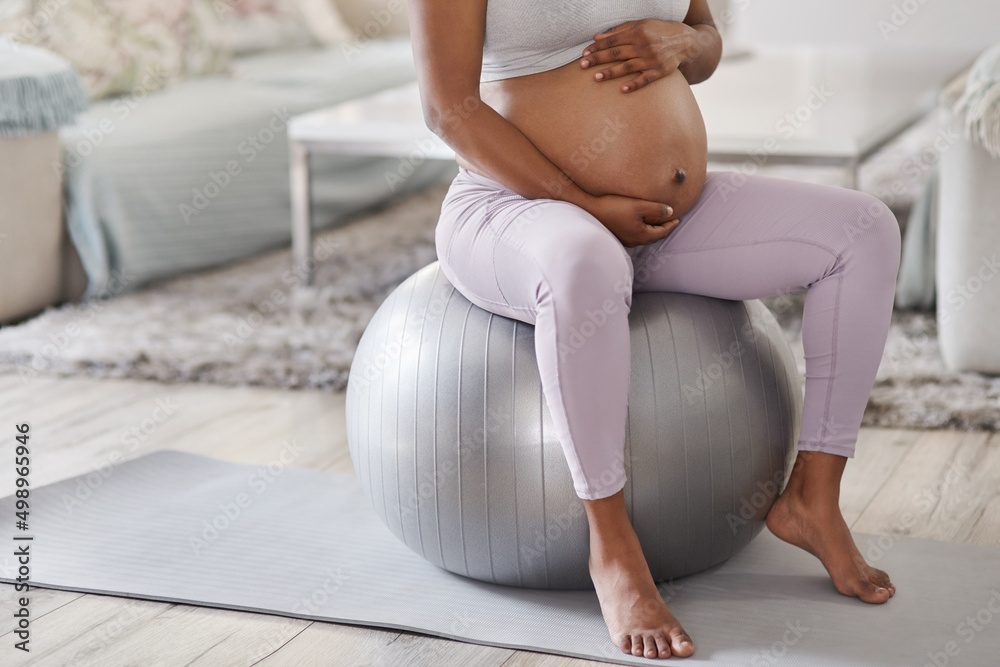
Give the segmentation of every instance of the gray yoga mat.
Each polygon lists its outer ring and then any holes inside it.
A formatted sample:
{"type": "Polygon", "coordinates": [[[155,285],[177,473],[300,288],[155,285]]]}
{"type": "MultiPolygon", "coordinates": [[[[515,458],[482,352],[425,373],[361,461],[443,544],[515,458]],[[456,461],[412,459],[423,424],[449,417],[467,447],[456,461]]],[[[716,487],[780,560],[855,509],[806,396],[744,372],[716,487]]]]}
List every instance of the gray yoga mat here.
{"type": "MultiPolygon", "coordinates": [[[[375,517],[354,476],[291,468],[239,465],[175,451],[163,451],[31,491],[32,582],[39,587],[141,598],[407,630],[485,645],[531,650],[625,664],[652,664],[650,660],[623,654],[610,643],[594,592],[519,589],[479,582],[439,569],[405,547],[375,517]]],[[[684,665],[997,665],[1000,657],[1000,549],[855,534],[863,552],[892,574],[899,592],[886,605],[869,605],[836,593],[819,561],[765,532],[736,557],[704,573],[659,585],[665,599],[696,641],[697,653],[684,665]]],[[[0,498],[0,543],[7,554],[13,537],[14,498],[0,498]]],[[[16,576],[13,558],[3,556],[0,581],[9,582],[16,576]]]]}

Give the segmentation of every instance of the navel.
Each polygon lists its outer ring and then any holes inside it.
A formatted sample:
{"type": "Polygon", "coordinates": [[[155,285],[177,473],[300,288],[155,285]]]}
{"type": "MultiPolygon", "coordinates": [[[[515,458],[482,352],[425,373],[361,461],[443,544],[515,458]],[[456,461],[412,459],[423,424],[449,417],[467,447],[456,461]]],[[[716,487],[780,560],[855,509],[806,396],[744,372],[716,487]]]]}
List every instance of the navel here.
{"type": "Polygon", "coordinates": [[[675,172],[674,180],[679,184],[684,182],[686,175],[685,171],[682,169],[677,169],[675,172]]]}

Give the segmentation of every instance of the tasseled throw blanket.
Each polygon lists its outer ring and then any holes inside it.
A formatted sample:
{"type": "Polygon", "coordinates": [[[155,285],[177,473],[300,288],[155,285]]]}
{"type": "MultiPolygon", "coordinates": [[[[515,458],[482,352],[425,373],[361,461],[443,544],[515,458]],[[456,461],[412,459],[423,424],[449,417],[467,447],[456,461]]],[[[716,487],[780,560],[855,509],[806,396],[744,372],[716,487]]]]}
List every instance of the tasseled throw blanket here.
{"type": "Polygon", "coordinates": [[[51,53],[35,47],[20,44],[5,36],[0,36],[0,136],[15,136],[56,130],[60,126],[72,123],[76,115],[87,108],[87,99],[76,74],[67,62],[51,53]]]}
{"type": "Polygon", "coordinates": [[[993,157],[1000,158],[1000,43],[984,51],[969,70],[967,77],[959,77],[942,93],[942,103],[960,119],[964,129],[964,137],[985,148],[993,157]]]}

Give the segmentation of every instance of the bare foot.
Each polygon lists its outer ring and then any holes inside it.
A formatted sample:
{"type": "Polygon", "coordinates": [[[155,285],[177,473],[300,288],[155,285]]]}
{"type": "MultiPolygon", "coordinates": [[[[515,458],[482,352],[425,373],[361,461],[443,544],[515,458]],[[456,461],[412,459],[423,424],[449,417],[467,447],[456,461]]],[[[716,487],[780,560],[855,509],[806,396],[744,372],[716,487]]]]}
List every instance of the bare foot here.
{"type": "Polygon", "coordinates": [[[816,556],[827,570],[836,589],[844,595],[855,596],[868,603],[885,603],[896,591],[886,572],[869,566],[855,544],[853,538],[836,502],[808,502],[799,494],[786,489],[775,501],[766,518],[766,523],[770,531],[782,540],[799,547],[816,556]]]}
{"type": "Polygon", "coordinates": [[[616,536],[603,535],[600,540],[592,536],[589,562],[589,568],[601,606],[603,616],[613,641],[623,652],[648,658],[687,657],[694,652],[693,642],[667,607],[653,581],[638,540],[630,524],[626,524],[616,536]]]}

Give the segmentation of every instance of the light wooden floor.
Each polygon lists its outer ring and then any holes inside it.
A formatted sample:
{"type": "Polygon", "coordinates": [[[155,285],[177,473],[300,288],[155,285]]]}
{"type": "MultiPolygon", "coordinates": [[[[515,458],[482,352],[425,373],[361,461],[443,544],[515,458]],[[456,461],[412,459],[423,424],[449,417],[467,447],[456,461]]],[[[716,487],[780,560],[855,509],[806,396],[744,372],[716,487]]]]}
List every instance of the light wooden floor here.
{"type": "MultiPolygon", "coordinates": [[[[293,465],[331,471],[353,472],[345,440],[343,394],[83,379],[31,379],[28,385],[16,376],[0,376],[0,457],[0,496],[11,493],[14,475],[9,464],[15,424],[27,421],[32,425],[32,482],[35,487],[100,468],[116,451],[128,459],[166,447],[243,463],[268,463],[277,456],[286,438],[295,438],[304,451],[293,465]]],[[[409,633],[120,598],[33,589],[32,651],[29,657],[13,648],[13,586],[0,585],[0,665],[188,665],[219,666],[334,665],[486,665],[556,667],[601,663],[455,642],[409,633]]],[[[1000,434],[867,429],[862,432],[857,458],[848,465],[841,504],[853,531],[909,536],[1000,547],[1000,434]]]]}

